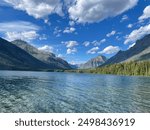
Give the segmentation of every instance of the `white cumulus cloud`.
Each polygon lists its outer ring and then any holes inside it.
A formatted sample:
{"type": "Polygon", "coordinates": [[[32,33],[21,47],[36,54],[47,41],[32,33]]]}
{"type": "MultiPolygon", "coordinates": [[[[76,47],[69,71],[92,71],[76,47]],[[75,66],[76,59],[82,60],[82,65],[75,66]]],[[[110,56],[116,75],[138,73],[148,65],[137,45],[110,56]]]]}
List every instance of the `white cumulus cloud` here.
{"type": "Polygon", "coordinates": [[[61,35],[62,30],[61,30],[58,26],[54,28],[54,30],[53,34],[57,36],[55,37],[60,37],[61,35]]]}
{"type": "Polygon", "coordinates": [[[123,22],[129,19],[130,18],[126,15],[123,15],[121,21],[119,22],[123,22]]]}
{"type": "MultiPolygon", "coordinates": [[[[99,22],[110,17],[114,17],[121,14],[126,11],[132,8],[137,4],[138,0],[1,0],[4,2],[15,9],[25,11],[28,15],[32,16],[37,19],[44,19],[46,24],[47,23],[50,24],[50,22],[48,22],[48,16],[54,14],[59,14],[57,15],[62,16],[67,13],[64,12],[66,11],[69,13],[70,21],[72,21],[80,23],[90,23],[99,22]]],[[[75,24],[73,22],[69,24],[72,26],[75,24]]],[[[123,19],[126,19],[126,17],[123,17],[123,19]]]]}
{"type": "Polygon", "coordinates": [[[90,45],[98,46],[101,45],[101,44],[106,42],[106,39],[103,39],[99,41],[97,40],[95,40],[91,42],[90,41],[86,41],[82,44],[86,47],[90,45]]]}
{"type": "Polygon", "coordinates": [[[99,22],[105,19],[110,17],[114,17],[132,8],[137,4],[138,0],[75,0],[74,4],[71,4],[68,11],[71,19],[79,23],[90,23],[99,22]]]}
{"type": "Polygon", "coordinates": [[[67,50],[67,54],[75,54],[77,51],[77,49],[75,48],[68,48],[67,50]]]}
{"type": "Polygon", "coordinates": [[[60,0],[2,0],[7,3],[14,8],[20,10],[25,11],[27,14],[36,18],[45,18],[49,15],[55,13],[59,15],[63,15],[62,10],[62,4],[60,0]]]}
{"type": "Polygon", "coordinates": [[[72,48],[78,45],[78,42],[76,41],[66,41],[68,42],[64,42],[67,48],[72,48]]]}
{"type": "Polygon", "coordinates": [[[38,50],[45,52],[51,52],[51,54],[54,50],[54,48],[53,47],[48,45],[44,45],[44,46],[38,48],[38,50]]]}
{"type": "Polygon", "coordinates": [[[61,42],[66,45],[67,50],[67,54],[75,54],[77,51],[76,45],[77,47],[79,45],[77,41],[67,41],[65,42],[61,42]]]}
{"type": "Polygon", "coordinates": [[[117,46],[109,46],[107,47],[102,51],[98,53],[102,54],[112,54],[116,53],[121,49],[117,46]]]}
{"type": "Polygon", "coordinates": [[[127,24],[129,25],[126,27],[131,28],[133,27],[133,24],[127,24]]]}
{"type": "Polygon", "coordinates": [[[75,24],[75,22],[73,21],[69,21],[69,25],[72,26],[76,25],[75,24]]]}
{"type": "Polygon", "coordinates": [[[125,44],[127,44],[133,42],[131,43],[135,42],[144,36],[148,34],[150,34],[150,24],[149,24],[145,26],[141,26],[139,29],[133,30],[128,36],[127,34],[126,39],[124,43],[125,44]]]}
{"type": "Polygon", "coordinates": [[[39,37],[39,34],[37,33],[40,29],[40,27],[29,22],[23,21],[13,21],[11,22],[1,22],[0,25],[0,33],[2,33],[6,39],[10,41],[14,40],[19,39],[27,41],[30,41],[35,39],[39,37]]]}
{"type": "Polygon", "coordinates": [[[41,28],[39,26],[35,25],[32,23],[24,21],[14,21],[10,22],[1,22],[0,25],[0,32],[12,32],[16,31],[14,32],[28,31],[35,30],[33,31],[37,31],[41,28]]]}
{"type": "Polygon", "coordinates": [[[107,34],[107,35],[105,36],[110,37],[116,34],[116,31],[114,29],[113,31],[107,34]]]}
{"type": "Polygon", "coordinates": [[[146,7],[143,12],[143,15],[139,17],[139,21],[144,21],[142,20],[150,18],[150,5],[146,7]]]}
{"type": "Polygon", "coordinates": [[[103,39],[99,42],[101,43],[105,43],[106,41],[106,39],[103,39]]]}
{"type": "Polygon", "coordinates": [[[64,31],[62,32],[65,33],[73,33],[76,29],[73,27],[66,27],[64,31]]]}
{"type": "Polygon", "coordinates": [[[86,41],[82,44],[86,47],[88,47],[90,44],[90,42],[88,41],[86,41]]]}
{"type": "Polygon", "coordinates": [[[99,48],[100,47],[95,47],[87,51],[87,54],[94,54],[98,52],[99,48]]]}
{"type": "Polygon", "coordinates": [[[34,31],[28,31],[24,32],[7,32],[5,33],[5,37],[8,41],[12,41],[18,39],[25,40],[26,41],[30,41],[35,39],[38,38],[39,35],[34,31]]]}

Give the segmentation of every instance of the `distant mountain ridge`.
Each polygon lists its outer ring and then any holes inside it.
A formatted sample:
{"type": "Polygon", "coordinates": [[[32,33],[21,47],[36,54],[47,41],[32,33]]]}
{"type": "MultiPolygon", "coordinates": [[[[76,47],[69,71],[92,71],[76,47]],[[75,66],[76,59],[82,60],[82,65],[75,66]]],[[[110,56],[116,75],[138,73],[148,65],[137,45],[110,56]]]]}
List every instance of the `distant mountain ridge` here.
{"type": "Polygon", "coordinates": [[[34,57],[43,62],[46,64],[50,65],[51,66],[55,66],[56,68],[65,69],[71,69],[70,65],[64,60],[55,56],[55,54],[48,52],[44,52],[39,50],[35,47],[31,45],[24,41],[20,40],[16,40],[11,42],[13,43],[13,44],[19,47],[27,52],[34,57]]]}
{"type": "Polygon", "coordinates": [[[78,65],[78,68],[82,69],[86,69],[95,68],[103,64],[107,61],[107,58],[105,56],[99,55],[101,56],[98,56],[94,58],[90,59],[90,60],[83,64],[78,65]]]}
{"type": "MultiPolygon", "coordinates": [[[[14,69],[24,70],[39,69],[39,68],[42,69],[46,69],[50,67],[50,66],[49,66],[42,62],[38,60],[29,54],[25,51],[11,43],[1,38],[0,39],[0,69],[4,70],[7,69],[9,70],[14,69]]],[[[54,68],[52,65],[51,67],[54,68]]]]}
{"type": "Polygon", "coordinates": [[[148,35],[147,35],[140,40],[137,41],[135,45],[128,50],[126,51],[120,51],[114,56],[107,60],[103,65],[103,66],[106,65],[118,63],[133,61],[139,61],[150,60],[150,34],[148,35]]]}
{"type": "Polygon", "coordinates": [[[70,65],[64,60],[55,56],[53,53],[41,51],[24,41],[20,40],[16,40],[11,43],[4,39],[0,38],[0,69],[5,70],[32,70],[41,70],[46,69],[44,70],[55,69],[73,69],[71,68],[86,69],[95,68],[101,66],[109,65],[112,64],[128,62],[133,61],[150,61],[150,34],[144,37],[140,40],[138,40],[134,46],[129,49],[125,51],[120,51],[114,56],[107,60],[106,56],[101,56],[101,55],[88,61],[84,64],[76,65],[70,65]]]}
{"type": "Polygon", "coordinates": [[[20,40],[14,41],[14,43],[8,42],[7,40],[0,38],[0,69],[3,70],[46,70],[63,69],[71,69],[71,68],[67,62],[60,58],[58,58],[52,53],[47,53],[39,51],[38,49],[32,46],[25,42],[20,40]]]}

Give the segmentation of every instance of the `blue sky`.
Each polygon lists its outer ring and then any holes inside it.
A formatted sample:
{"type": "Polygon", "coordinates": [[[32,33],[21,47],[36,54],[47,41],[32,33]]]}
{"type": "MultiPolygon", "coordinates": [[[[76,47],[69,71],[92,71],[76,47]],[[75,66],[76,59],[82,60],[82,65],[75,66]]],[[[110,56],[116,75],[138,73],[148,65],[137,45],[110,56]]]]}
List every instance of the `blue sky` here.
{"type": "Polygon", "coordinates": [[[21,39],[26,41],[38,48],[39,50],[52,52],[58,56],[63,58],[71,63],[81,63],[85,62],[90,59],[99,55],[104,55],[109,58],[114,55],[120,50],[127,50],[136,43],[134,42],[147,34],[150,34],[150,0],[92,0],[94,1],[88,0],[17,0],[3,0],[0,4],[0,36],[10,41],[17,39],[21,39]]]}

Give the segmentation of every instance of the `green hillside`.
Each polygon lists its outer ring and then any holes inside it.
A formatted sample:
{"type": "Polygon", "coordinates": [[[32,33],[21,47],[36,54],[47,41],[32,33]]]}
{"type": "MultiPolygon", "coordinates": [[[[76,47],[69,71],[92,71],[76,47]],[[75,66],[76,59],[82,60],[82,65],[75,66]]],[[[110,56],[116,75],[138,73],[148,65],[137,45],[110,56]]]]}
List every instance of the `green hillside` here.
{"type": "Polygon", "coordinates": [[[117,64],[109,65],[102,67],[97,68],[95,69],[79,70],[71,70],[67,72],[70,72],[86,73],[91,73],[104,74],[108,74],[123,75],[131,75],[135,76],[137,75],[146,76],[150,76],[150,61],[143,61],[139,62],[129,62],[117,64]]]}

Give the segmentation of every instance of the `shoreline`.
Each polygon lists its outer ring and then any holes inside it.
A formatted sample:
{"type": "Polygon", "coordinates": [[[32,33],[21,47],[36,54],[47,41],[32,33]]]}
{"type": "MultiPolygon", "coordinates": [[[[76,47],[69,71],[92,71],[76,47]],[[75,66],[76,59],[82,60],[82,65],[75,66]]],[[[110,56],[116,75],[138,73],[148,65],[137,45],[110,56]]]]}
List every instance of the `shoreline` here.
{"type": "Polygon", "coordinates": [[[20,72],[51,72],[56,73],[54,72],[61,73],[69,73],[84,74],[90,74],[101,75],[105,75],[120,76],[124,76],[139,77],[148,77],[149,79],[150,75],[129,75],[117,74],[113,74],[99,73],[84,72],[83,71],[85,70],[1,70],[0,68],[0,71],[10,71],[14,72],[12,71],[17,72],[15,71],[20,72]],[[82,71],[83,72],[78,72],[78,71],[82,71]]]}

